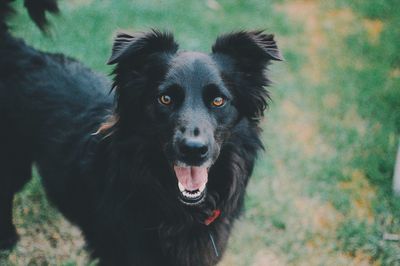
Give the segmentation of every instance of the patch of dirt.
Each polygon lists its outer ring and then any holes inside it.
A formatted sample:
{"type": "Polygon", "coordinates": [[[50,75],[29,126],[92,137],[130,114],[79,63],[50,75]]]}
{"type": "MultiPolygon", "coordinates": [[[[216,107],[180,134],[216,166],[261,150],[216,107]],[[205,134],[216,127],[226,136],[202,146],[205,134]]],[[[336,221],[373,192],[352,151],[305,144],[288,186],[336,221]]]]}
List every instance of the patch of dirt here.
{"type": "Polygon", "coordinates": [[[224,256],[222,261],[217,266],[246,266],[250,264],[258,250],[266,248],[263,244],[263,234],[256,225],[248,220],[244,219],[241,219],[237,221],[236,220],[232,236],[230,239],[228,249],[224,256]]]}
{"type": "Polygon", "coordinates": [[[365,174],[362,170],[356,169],[349,169],[345,170],[345,174],[350,176],[350,179],[351,180],[339,183],[339,188],[347,191],[351,193],[352,197],[351,204],[354,206],[351,209],[351,214],[358,218],[366,220],[371,223],[374,221],[374,213],[372,207],[372,203],[376,196],[376,191],[374,187],[370,184],[365,174]]]}
{"type": "Polygon", "coordinates": [[[394,68],[390,73],[390,77],[395,78],[400,78],[400,69],[398,68],[394,68]]]}
{"type": "Polygon", "coordinates": [[[317,119],[317,115],[306,111],[299,107],[293,102],[288,100],[284,100],[281,105],[284,113],[284,117],[285,125],[284,123],[285,130],[290,136],[287,138],[295,141],[295,144],[299,146],[303,150],[305,155],[310,156],[329,156],[334,153],[334,149],[327,144],[322,138],[321,133],[320,135],[317,119]]]}
{"type": "Polygon", "coordinates": [[[331,234],[333,235],[337,227],[343,219],[343,215],[334,208],[332,204],[328,203],[324,203],[319,200],[315,198],[302,197],[295,200],[294,204],[299,213],[301,213],[303,218],[301,222],[305,227],[310,228],[312,232],[320,234],[331,234]]]}
{"type": "Polygon", "coordinates": [[[323,98],[323,102],[324,106],[330,109],[333,109],[337,107],[339,103],[340,99],[340,98],[337,94],[331,93],[326,95],[323,98]]]}
{"type": "Polygon", "coordinates": [[[319,9],[319,5],[318,1],[306,0],[297,0],[293,1],[289,1],[283,4],[277,5],[276,7],[278,11],[282,11],[287,14],[288,18],[292,20],[296,23],[303,23],[304,37],[303,43],[299,45],[298,49],[304,49],[307,56],[308,62],[302,70],[309,78],[313,83],[317,84],[323,81],[324,75],[324,69],[326,68],[326,64],[323,59],[318,55],[321,47],[327,47],[327,40],[320,24],[319,9]]]}
{"type": "MultiPolygon", "coordinates": [[[[345,55],[347,51],[343,50],[343,42],[346,37],[354,33],[364,30],[368,33],[369,39],[372,43],[378,42],[384,25],[381,21],[361,20],[349,7],[335,10],[324,10],[321,6],[322,1],[314,0],[294,0],[277,5],[276,9],[287,14],[287,18],[298,25],[302,25],[303,36],[296,35],[297,39],[289,37],[285,42],[292,45],[291,49],[305,53],[308,62],[302,66],[300,75],[307,78],[309,84],[323,86],[328,80],[328,65],[333,64],[327,60],[334,60],[337,65],[345,67],[349,66],[363,69],[366,63],[360,60],[350,61],[345,55]]],[[[361,251],[354,256],[349,256],[336,248],[335,243],[336,230],[345,216],[334,208],[332,204],[322,202],[317,199],[305,197],[299,197],[294,200],[294,208],[300,213],[298,222],[299,226],[311,234],[306,244],[307,253],[296,264],[303,265],[372,265],[371,257],[361,251]]],[[[281,125],[290,136],[286,138],[292,141],[309,156],[324,158],[335,153],[336,149],[325,142],[320,131],[317,119],[319,114],[303,109],[293,101],[287,99],[282,102],[282,108],[284,124],[281,125]]],[[[371,205],[375,196],[375,190],[369,183],[364,173],[354,169],[349,172],[350,181],[340,183],[339,188],[350,192],[352,196],[352,216],[373,221],[373,211],[371,205]]],[[[366,132],[366,122],[361,118],[356,110],[351,109],[339,122],[345,127],[355,129],[362,137],[366,132]]],[[[337,108],[341,100],[340,95],[333,93],[329,93],[323,97],[324,107],[331,109],[337,108]]],[[[393,71],[392,76],[400,76],[400,71],[393,71]]]]}
{"type": "MultiPolygon", "coordinates": [[[[277,10],[286,13],[289,20],[293,20],[294,24],[302,24],[303,36],[302,40],[291,40],[299,43],[296,49],[301,50],[306,54],[308,63],[304,65],[302,69],[303,75],[307,77],[314,84],[319,84],[326,81],[326,74],[328,70],[328,61],[337,58],[341,61],[341,56],[334,56],[341,53],[339,44],[344,37],[352,33],[356,28],[352,26],[358,24],[357,17],[350,8],[346,8],[329,11],[324,11],[320,5],[320,1],[316,0],[294,0],[276,6],[277,10]],[[327,36],[330,32],[334,32],[337,36],[327,36]]],[[[375,21],[365,21],[365,25],[370,33],[372,39],[379,37],[379,33],[382,29],[382,25],[375,21]]]]}
{"type": "Polygon", "coordinates": [[[280,257],[268,250],[260,250],[256,255],[253,263],[252,266],[277,266],[286,265],[282,260],[280,257]]]}
{"type": "Polygon", "coordinates": [[[61,265],[67,262],[74,262],[74,265],[88,265],[89,259],[84,247],[85,244],[80,231],[69,223],[64,219],[56,219],[52,224],[43,223],[39,225],[33,225],[28,228],[17,228],[19,234],[21,238],[16,247],[8,257],[9,262],[15,265],[61,265]]]}
{"type": "Polygon", "coordinates": [[[355,107],[353,107],[347,112],[343,118],[342,122],[344,126],[351,129],[355,129],[361,137],[365,135],[367,131],[367,122],[360,116],[355,107]]]}
{"type": "Polygon", "coordinates": [[[363,22],[363,24],[368,34],[368,38],[371,43],[376,44],[379,42],[381,32],[382,32],[384,27],[384,23],[380,20],[376,20],[364,19],[363,22]]]}
{"type": "Polygon", "coordinates": [[[209,8],[213,10],[217,10],[221,9],[221,5],[215,0],[207,0],[206,3],[209,8]]]}
{"type": "Polygon", "coordinates": [[[362,266],[379,265],[378,262],[374,263],[372,263],[372,258],[370,255],[366,254],[365,253],[361,251],[357,251],[355,255],[353,256],[352,257],[353,261],[353,265],[362,266]]]}
{"type": "Polygon", "coordinates": [[[342,38],[351,34],[354,30],[354,25],[357,25],[359,23],[357,19],[358,19],[354,12],[349,8],[344,8],[328,11],[323,17],[322,23],[325,29],[330,31],[334,31],[338,36],[336,37],[342,38]]]}
{"type": "Polygon", "coordinates": [[[8,263],[4,264],[0,260],[0,265],[61,265],[68,263],[73,263],[78,266],[83,265],[89,265],[90,260],[88,255],[84,248],[85,242],[80,230],[67,221],[58,211],[51,207],[47,201],[43,200],[44,192],[41,187],[35,187],[35,182],[39,182],[35,177],[28,186],[27,190],[17,195],[14,200],[13,221],[16,226],[20,239],[15,248],[9,253],[2,256],[8,263]]]}

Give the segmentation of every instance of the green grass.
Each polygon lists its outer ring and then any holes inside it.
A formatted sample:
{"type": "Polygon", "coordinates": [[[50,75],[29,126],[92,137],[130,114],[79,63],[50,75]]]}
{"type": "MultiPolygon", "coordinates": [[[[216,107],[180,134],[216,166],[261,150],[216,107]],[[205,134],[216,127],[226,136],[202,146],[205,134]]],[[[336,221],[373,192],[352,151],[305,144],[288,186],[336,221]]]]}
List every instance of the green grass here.
{"type": "MultiPolygon", "coordinates": [[[[218,34],[239,29],[265,29],[274,33],[287,61],[272,66],[271,76],[275,83],[271,89],[273,100],[263,123],[266,152],[259,160],[252,180],[249,184],[245,215],[236,225],[228,250],[221,265],[400,265],[400,243],[383,240],[383,233],[400,234],[400,200],[391,194],[391,179],[400,130],[400,30],[400,9],[395,0],[373,1],[309,1],[221,0],[217,9],[210,8],[207,1],[161,0],[109,1],[74,0],[61,2],[62,17],[52,18],[52,38],[44,38],[24,14],[14,19],[14,33],[36,47],[48,51],[64,53],[79,59],[92,68],[107,74],[112,70],[106,64],[115,31],[122,29],[133,31],[155,28],[167,29],[175,33],[182,49],[208,51],[218,34]]],[[[37,175],[15,199],[15,222],[22,237],[21,241],[13,252],[1,255],[0,264],[11,265],[87,265],[88,261],[79,232],[72,226],[47,202],[37,175]]]]}

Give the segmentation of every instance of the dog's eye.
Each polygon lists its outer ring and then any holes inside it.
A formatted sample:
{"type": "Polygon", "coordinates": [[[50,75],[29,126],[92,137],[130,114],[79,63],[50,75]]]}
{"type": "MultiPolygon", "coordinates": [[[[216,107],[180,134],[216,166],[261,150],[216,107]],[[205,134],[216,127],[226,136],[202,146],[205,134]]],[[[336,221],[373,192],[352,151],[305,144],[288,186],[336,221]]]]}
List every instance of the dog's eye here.
{"type": "Polygon", "coordinates": [[[217,107],[222,107],[225,103],[225,99],[221,97],[217,97],[215,98],[214,98],[212,102],[212,106],[217,107]]]}
{"type": "Polygon", "coordinates": [[[161,104],[166,105],[170,105],[172,102],[172,100],[170,96],[168,95],[160,95],[158,99],[161,104]]]}

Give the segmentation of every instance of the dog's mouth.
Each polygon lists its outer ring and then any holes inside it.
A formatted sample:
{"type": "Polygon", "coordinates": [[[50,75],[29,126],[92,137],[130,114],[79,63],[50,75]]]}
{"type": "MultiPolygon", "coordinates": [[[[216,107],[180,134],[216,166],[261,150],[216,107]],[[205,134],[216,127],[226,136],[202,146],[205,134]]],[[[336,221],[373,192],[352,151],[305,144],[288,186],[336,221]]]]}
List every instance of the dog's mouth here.
{"type": "Polygon", "coordinates": [[[179,200],[186,205],[194,206],[199,204],[203,202],[206,196],[206,186],[208,179],[208,167],[184,166],[176,166],[175,164],[174,169],[178,182],[179,196],[179,200]]]}

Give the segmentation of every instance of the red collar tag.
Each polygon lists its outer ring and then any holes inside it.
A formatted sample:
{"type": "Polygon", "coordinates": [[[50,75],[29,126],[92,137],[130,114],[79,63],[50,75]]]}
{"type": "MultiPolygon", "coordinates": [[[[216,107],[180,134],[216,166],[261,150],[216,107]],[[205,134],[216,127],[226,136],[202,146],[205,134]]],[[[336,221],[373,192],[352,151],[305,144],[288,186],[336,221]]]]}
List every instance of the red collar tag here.
{"type": "Polygon", "coordinates": [[[215,209],[210,217],[207,218],[204,222],[204,224],[208,226],[209,225],[212,223],[220,216],[221,212],[219,209],[215,209]]]}

